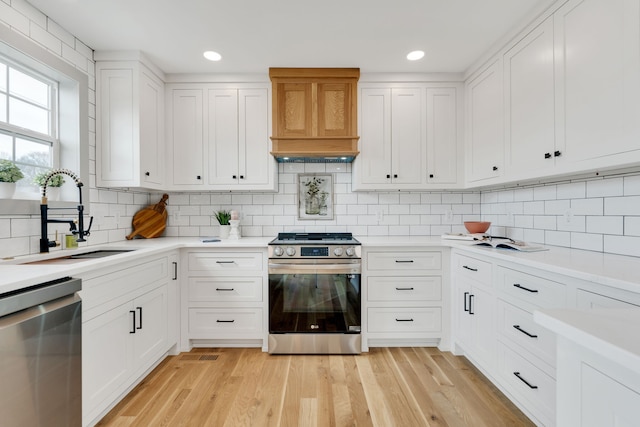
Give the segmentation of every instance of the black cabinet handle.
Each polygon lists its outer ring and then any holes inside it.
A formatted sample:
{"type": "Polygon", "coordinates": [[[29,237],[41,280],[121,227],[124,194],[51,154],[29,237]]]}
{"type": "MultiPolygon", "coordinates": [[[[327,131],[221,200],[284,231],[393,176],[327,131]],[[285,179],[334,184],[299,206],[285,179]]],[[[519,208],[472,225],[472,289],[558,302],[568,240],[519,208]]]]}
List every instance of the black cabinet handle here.
{"type": "Polygon", "coordinates": [[[463,268],[474,272],[477,272],[478,270],[477,268],[473,268],[466,265],[463,265],[463,268]]]}
{"type": "Polygon", "coordinates": [[[561,151],[555,151],[554,153],[554,157],[560,157],[561,155],[561,151]]]}
{"type": "Polygon", "coordinates": [[[538,290],[528,288],[516,283],[517,284],[513,284],[513,286],[519,289],[532,293],[538,293],[538,290]]]}
{"type": "Polygon", "coordinates": [[[394,289],[401,291],[411,291],[415,289],[413,287],[405,288],[401,288],[397,287],[394,289]]]}
{"type": "Polygon", "coordinates": [[[386,176],[387,179],[391,178],[391,176],[392,175],[388,174],[386,176]]]}
{"type": "Polygon", "coordinates": [[[199,180],[201,180],[201,175],[197,175],[196,179],[199,180]]]}
{"type": "Polygon", "coordinates": [[[238,176],[234,175],[233,174],[232,179],[237,179],[237,177],[238,176]]]}
{"type": "Polygon", "coordinates": [[[514,372],[513,374],[520,380],[528,386],[529,388],[534,389],[538,389],[538,386],[533,385],[526,380],[521,376],[520,372],[514,372]]]}
{"type": "Polygon", "coordinates": [[[234,291],[234,288],[216,288],[216,291],[234,291]]]}
{"type": "Polygon", "coordinates": [[[135,328],[137,329],[142,329],[142,307],[136,307],[136,310],[138,310],[139,316],[139,326],[135,328]]]}
{"type": "Polygon", "coordinates": [[[493,171],[497,171],[498,169],[498,167],[497,166],[493,166],[492,169],[493,171]]]}
{"type": "Polygon", "coordinates": [[[219,320],[219,319],[215,321],[218,323],[233,323],[236,321],[234,320],[219,320]]]}
{"type": "Polygon", "coordinates": [[[514,328],[524,334],[531,338],[538,338],[538,335],[535,335],[530,333],[523,329],[518,325],[513,325],[514,328]]]}
{"type": "Polygon", "coordinates": [[[135,310],[131,310],[129,311],[132,315],[132,328],[129,333],[131,334],[135,334],[136,326],[136,315],[135,310]]]}
{"type": "Polygon", "coordinates": [[[551,153],[548,153],[548,152],[544,154],[544,158],[547,159],[551,158],[551,156],[552,158],[551,153]]]}
{"type": "Polygon", "coordinates": [[[216,261],[217,264],[233,264],[236,262],[234,261],[216,261]]]}
{"type": "Polygon", "coordinates": [[[412,322],[415,320],[411,318],[409,319],[400,319],[396,318],[395,320],[398,322],[412,322]]]}
{"type": "Polygon", "coordinates": [[[244,179],[244,175],[240,175],[240,179],[244,179]]]}
{"type": "Polygon", "coordinates": [[[177,280],[178,272],[178,263],[176,262],[172,262],[172,263],[174,267],[174,275],[172,279],[173,280],[177,280]]]}
{"type": "Polygon", "coordinates": [[[395,178],[398,178],[398,175],[396,174],[395,173],[393,177],[395,178]]]}
{"type": "Polygon", "coordinates": [[[148,172],[145,172],[145,176],[150,176],[150,172],[146,171],[148,172]]]}
{"type": "Polygon", "coordinates": [[[475,297],[475,295],[474,294],[470,294],[469,297],[469,313],[470,315],[474,315],[475,313],[473,310],[473,300],[475,297]]]}
{"type": "Polygon", "coordinates": [[[395,260],[396,263],[412,263],[415,261],[413,260],[395,260]]]}
{"type": "Polygon", "coordinates": [[[431,174],[430,173],[429,178],[434,178],[434,176],[435,175],[431,174]]]}
{"type": "Polygon", "coordinates": [[[468,301],[469,292],[464,292],[464,310],[465,312],[469,312],[468,301]]]}

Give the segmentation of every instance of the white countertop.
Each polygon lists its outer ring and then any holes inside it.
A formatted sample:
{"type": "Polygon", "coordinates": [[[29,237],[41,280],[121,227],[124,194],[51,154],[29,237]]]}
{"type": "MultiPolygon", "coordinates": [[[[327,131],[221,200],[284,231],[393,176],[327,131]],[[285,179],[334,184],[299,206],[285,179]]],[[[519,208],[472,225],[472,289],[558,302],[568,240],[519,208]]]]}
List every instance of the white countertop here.
{"type": "Polygon", "coordinates": [[[534,312],[534,320],[541,325],[557,334],[570,340],[614,362],[640,373],[640,335],[636,333],[635,326],[640,324],[640,309],[547,309],[534,312]]]}

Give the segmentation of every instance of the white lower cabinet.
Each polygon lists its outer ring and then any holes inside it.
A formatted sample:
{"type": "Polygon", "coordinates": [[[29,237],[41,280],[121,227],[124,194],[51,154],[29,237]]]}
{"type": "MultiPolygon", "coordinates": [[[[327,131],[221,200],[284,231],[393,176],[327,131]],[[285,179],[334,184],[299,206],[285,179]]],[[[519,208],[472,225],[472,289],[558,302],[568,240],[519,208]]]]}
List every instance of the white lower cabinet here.
{"type": "Polygon", "coordinates": [[[169,332],[175,325],[169,323],[176,320],[169,308],[170,283],[174,277],[169,262],[169,255],[137,263],[131,262],[129,266],[116,271],[100,271],[83,277],[83,289],[81,293],[83,300],[83,425],[93,425],[168,352],[176,342],[176,335],[169,332]]]}
{"type": "Polygon", "coordinates": [[[266,351],[267,344],[265,299],[267,294],[266,250],[219,250],[190,250],[183,255],[186,268],[186,285],[182,289],[181,350],[187,351],[194,346],[240,346],[261,347],[266,351]]]}
{"type": "Polygon", "coordinates": [[[444,313],[448,312],[448,293],[443,291],[443,284],[448,282],[445,265],[448,259],[448,250],[440,248],[370,248],[365,247],[363,257],[362,291],[363,347],[365,351],[370,347],[385,346],[438,346],[448,349],[449,321],[444,313]]]}

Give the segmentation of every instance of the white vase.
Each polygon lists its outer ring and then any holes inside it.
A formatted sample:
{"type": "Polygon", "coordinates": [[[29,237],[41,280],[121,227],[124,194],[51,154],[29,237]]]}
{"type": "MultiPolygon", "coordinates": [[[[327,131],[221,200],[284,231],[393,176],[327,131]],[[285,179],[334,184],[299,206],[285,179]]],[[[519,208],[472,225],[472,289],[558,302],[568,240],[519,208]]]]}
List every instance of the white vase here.
{"type": "Polygon", "coordinates": [[[229,237],[230,229],[230,225],[220,225],[219,228],[219,237],[222,239],[228,239],[229,237]]]}
{"type": "Polygon", "coordinates": [[[9,199],[13,198],[14,195],[16,190],[16,183],[14,182],[8,183],[10,182],[0,182],[0,199],[9,199]]]}

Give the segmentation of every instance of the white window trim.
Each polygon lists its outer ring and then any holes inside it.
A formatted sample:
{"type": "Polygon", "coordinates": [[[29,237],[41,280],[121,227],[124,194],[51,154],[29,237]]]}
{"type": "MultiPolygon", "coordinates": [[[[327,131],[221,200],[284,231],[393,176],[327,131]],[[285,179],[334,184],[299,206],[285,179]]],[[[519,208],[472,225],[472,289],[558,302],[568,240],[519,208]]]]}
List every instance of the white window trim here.
{"type": "MultiPolygon", "coordinates": [[[[89,177],[89,148],[88,83],[89,79],[87,75],[22,35],[5,26],[0,25],[0,52],[5,56],[58,82],[58,110],[64,118],[64,122],[56,123],[60,142],[59,155],[60,167],[69,169],[75,172],[83,183],[82,196],[86,214],[88,214],[90,204],[89,177]]],[[[0,204],[0,215],[28,215],[39,214],[39,200],[3,200],[0,204]]],[[[70,202],[57,202],[62,206],[76,206],[79,192],[75,186],[65,185],[62,199],[70,202]]]]}

